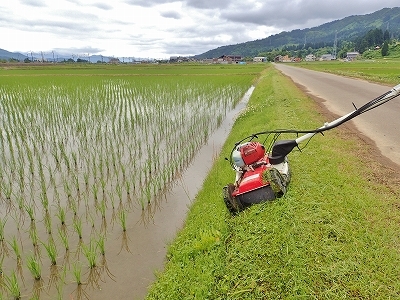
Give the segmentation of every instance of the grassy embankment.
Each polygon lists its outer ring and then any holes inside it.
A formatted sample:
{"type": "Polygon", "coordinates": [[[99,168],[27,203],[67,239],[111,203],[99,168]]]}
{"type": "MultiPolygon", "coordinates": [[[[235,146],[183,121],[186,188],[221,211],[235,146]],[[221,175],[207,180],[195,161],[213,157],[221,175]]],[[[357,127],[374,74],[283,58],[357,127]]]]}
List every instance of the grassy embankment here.
{"type": "Polygon", "coordinates": [[[282,128],[296,128],[307,129],[319,127],[326,119],[318,112],[317,105],[270,65],[260,79],[245,112],[239,116],[223,149],[220,157],[216,158],[214,165],[190,210],[185,225],[169,248],[165,270],[158,274],[158,279],[152,286],[146,299],[355,299],[395,299],[400,297],[400,238],[399,229],[400,222],[399,183],[394,180],[385,181],[380,179],[395,177],[395,172],[373,160],[370,147],[344,126],[315,137],[302,153],[297,152],[291,153],[292,180],[290,188],[285,197],[273,202],[256,205],[234,217],[228,214],[222,200],[222,186],[234,180],[234,174],[224,157],[228,155],[234,142],[251,133],[267,129],[282,128]]]}

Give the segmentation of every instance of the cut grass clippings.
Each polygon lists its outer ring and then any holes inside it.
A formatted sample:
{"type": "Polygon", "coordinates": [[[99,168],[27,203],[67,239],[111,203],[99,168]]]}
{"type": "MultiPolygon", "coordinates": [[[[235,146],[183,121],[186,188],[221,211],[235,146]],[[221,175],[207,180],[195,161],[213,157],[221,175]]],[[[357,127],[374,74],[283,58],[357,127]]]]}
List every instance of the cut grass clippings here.
{"type": "Polygon", "coordinates": [[[313,129],[318,127],[326,121],[317,105],[300,91],[295,85],[269,65],[260,78],[246,110],[238,117],[227,141],[189,211],[185,225],[169,247],[165,269],[157,274],[157,280],[152,284],[146,299],[352,299],[400,299],[400,216],[399,181],[382,179],[397,175],[395,171],[373,159],[374,149],[356,136],[347,125],[314,137],[304,152],[294,152],[290,154],[292,181],[285,197],[272,202],[255,205],[234,217],[229,215],[222,198],[222,187],[234,181],[234,173],[225,159],[235,142],[252,133],[269,129],[282,128],[313,129]]]}

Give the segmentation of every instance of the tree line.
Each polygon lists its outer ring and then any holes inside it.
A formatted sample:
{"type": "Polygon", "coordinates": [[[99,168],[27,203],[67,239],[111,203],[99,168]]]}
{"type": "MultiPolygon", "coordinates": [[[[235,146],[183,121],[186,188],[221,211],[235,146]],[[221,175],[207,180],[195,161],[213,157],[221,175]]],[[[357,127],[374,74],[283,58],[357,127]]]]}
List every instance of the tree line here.
{"type": "MultiPolygon", "coordinates": [[[[348,52],[356,51],[362,54],[366,51],[375,49],[379,49],[381,56],[387,56],[389,53],[389,45],[391,41],[389,31],[376,28],[377,29],[372,29],[363,35],[356,38],[351,41],[342,40],[337,42],[337,50],[336,48],[337,58],[345,58],[348,52]]],[[[326,43],[328,42],[319,42],[315,43],[309,42],[304,44],[292,45],[287,45],[281,48],[259,53],[259,56],[263,56],[267,57],[269,61],[273,61],[275,57],[279,55],[299,58],[303,59],[310,54],[314,54],[317,58],[325,54],[332,54],[334,49],[334,42],[326,43]]]]}

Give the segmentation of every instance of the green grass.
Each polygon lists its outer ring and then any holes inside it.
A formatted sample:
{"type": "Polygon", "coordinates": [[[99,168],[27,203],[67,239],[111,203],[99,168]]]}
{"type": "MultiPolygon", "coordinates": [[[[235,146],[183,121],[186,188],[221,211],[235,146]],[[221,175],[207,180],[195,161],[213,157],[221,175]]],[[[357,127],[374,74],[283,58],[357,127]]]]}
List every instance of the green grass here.
{"type": "Polygon", "coordinates": [[[316,136],[302,153],[296,152],[290,154],[292,173],[292,182],[286,196],[274,202],[255,205],[234,217],[229,216],[222,199],[222,187],[234,179],[234,174],[224,157],[228,155],[233,144],[242,137],[261,130],[279,128],[294,128],[309,129],[318,127],[326,121],[320,114],[314,103],[295,87],[291,81],[269,67],[260,79],[246,110],[237,120],[226,143],[190,209],[185,225],[169,246],[165,270],[157,274],[157,280],[151,287],[146,299],[385,299],[396,299],[400,298],[399,231],[400,217],[398,183],[384,184],[382,177],[396,176],[396,173],[375,161],[371,169],[371,148],[342,127],[328,132],[323,136],[316,136]]]}
{"type": "Polygon", "coordinates": [[[382,58],[378,59],[374,59],[366,60],[362,59],[351,62],[336,61],[328,62],[304,62],[297,64],[291,64],[298,66],[314,70],[332,73],[335,74],[363,79],[375,82],[377,82],[391,85],[400,83],[400,70],[399,68],[400,60],[391,58],[382,58]]]}

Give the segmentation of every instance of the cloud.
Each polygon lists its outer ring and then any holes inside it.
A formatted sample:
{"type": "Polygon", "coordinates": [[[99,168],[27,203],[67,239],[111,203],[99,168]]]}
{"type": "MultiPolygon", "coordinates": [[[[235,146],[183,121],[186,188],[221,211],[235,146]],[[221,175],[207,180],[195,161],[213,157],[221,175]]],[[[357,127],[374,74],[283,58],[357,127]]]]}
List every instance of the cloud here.
{"type": "Polygon", "coordinates": [[[165,18],[178,19],[176,20],[181,19],[181,14],[179,12],[173,11],[167,11],[165,12],[160,12],[160,15],[165,18]]]}
{"type": "Polygon", "coordinates": [[[124,0],[123,2],[127,4],[135,6],[148,7],[152,7],[164,4],[169,4],[177,2],[181,2],[180,1],[162,0],[124,0]]]}
{"type": "Polygon", "coordinates": [[[21,3],[28,6],[39,7],[44,7],[46,6],[46,2],[42,0],[20,0],[21,3]]]}
{"type": "MultiPolygon", "coordinates": [[[[230,5],[236,1],[224,0],[217,0],[219,1],[213,0],[188,0],[186,1],[185,1],[187,6],[190,7],[201,9],[215,10],[216,9],[225,9],[229,8],[230,5]]],[[[240,2],[244,3],[243,1],[240,2]]],[[[244,7],[245,6],[241,7],[244,8],[244,7]]]]}
{"type": "Polygon", "coordinates": [[[261,39],[280,32],[316,26],[352,15],[371,13],[385,7],[394,7],[399,6],[398,0],[386,0],[384,4],[378,1],[364,0],[345,1],[341,0],[239,0],[115,0],[111,1],[99,0],[9,0],[0,2],[0,34],[3,38],[1,47],[10,51],[39,51],[49,49],[73,49],[77,51],[119,56],[167,57],[174,55],[195,55],[223,46],[261,39]]]}
{"type": "Polygon", "coordinates": [[[87,54],[96,54],[101,52],[105,50],[104,48],[94,48],[89,46],[87,47],[82,47],[62,48],[57,48],[53,49],[54,53],[56,53],[59,55],[68,55],[75,54],[77,55],[82,54],[80,55],[87,54]]]}
{"type": "Polygon", "coordinates": [[[113,8],[114,7],[110,5],[105,3],[97,2],[98,3],[93,3],[92,6],[103,10],[112,10],[113,8]]]}

